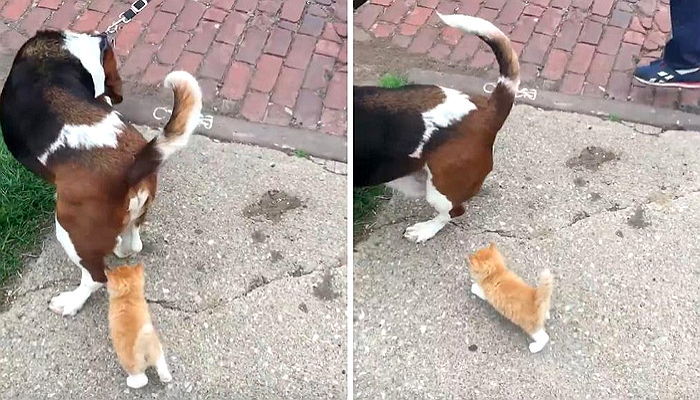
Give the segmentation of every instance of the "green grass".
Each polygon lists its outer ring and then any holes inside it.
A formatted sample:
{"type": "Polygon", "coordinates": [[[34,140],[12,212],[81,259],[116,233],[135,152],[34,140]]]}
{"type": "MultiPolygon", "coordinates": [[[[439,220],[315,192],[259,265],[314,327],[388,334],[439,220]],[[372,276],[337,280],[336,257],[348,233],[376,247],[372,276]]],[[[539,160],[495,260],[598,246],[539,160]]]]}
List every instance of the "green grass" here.
{"type": "Polygon", "coordinates": [[[379,86],[385,88],[399,88],[408,84],[408,80],[405,76],[389,73],[387,73],[379,79],[379,86]]]}
{"type": "Polygon", "coordinates": [[[19,164],[9,152],[5,145],[0,131],[0,284],[19,271],[23,262],[23,256],[36,249],[42,230],[48,226],[51,220],[54,207],[54,189],[19,164]]]}
{"type": "Polygon", "coordinates": [[[608,120],[612,122],[621,122],[621,118],[617,115],[615,114],[611,114],[608,116],[608,120]]]}
{"type": "Polygon", "coordinates": [[[310,155],[309,153],[303,150],[297,149],[296,149],[291,153],[295,156],[299,158],[302,158],[309,159],[310,155]]]}

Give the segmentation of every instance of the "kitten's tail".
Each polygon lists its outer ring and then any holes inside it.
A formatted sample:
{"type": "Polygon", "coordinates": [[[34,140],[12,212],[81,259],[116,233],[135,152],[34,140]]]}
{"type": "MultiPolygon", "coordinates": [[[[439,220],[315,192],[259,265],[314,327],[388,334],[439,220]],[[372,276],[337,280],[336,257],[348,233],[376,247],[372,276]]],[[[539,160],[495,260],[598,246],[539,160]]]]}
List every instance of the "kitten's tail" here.
{"type": "Polygon", "coordinates": [[[539,318],[538,319],[544,323],[544,320],[549,317],[550,301],[553,288],[553,275],[547,268],[540,273],[539,284],[535,292],[535,302],[539,318]]]}

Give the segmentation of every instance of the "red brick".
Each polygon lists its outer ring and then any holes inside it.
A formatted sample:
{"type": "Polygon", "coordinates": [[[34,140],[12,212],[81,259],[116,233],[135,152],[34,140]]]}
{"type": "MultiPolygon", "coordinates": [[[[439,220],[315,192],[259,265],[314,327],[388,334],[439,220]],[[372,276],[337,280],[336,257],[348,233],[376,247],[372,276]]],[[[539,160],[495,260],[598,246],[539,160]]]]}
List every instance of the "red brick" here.
{"type": "Polygon", "coordinates": [[[224,21],[228,14],[226,11],[216,8],[209,8],[204,14],[203,18],[206,20],[213,21],[220,23],[224,21]]]}
{"type": "Polygon", "coordinates": [[[609,95],[615,100],[626,101],[628,95],[630,91],[632,78],[631,74],[622,72],[613,72],[610,77],[606,90],[609,95]]]}
{"type": "Polygon", "coordinates": [[[443,41],[448,44],[453,46],[458,44],[463,35],[462,31],[458,29],[450,27],[445,27],[442,31],[441,36],[443,41]]]}
{"type": "Polygon", "coordinates": [[[408,52],[413,53],[426,53],[432,46],[436,38],[437,38],[438,32],[435,28],[425,27],[415,36],[415,38],[411,44],[408,48],[408,52]]]}
{"type": "Polygon", "coordinates": [[[280,18],[293,22],[298,22],[301,18],[306,2],[305,0],[284,0],[283,5],[281,13],[280,18]]]}
{"type": "Polygon", "coordinates": [[[440,1],[438,0],[419,0],[418,3],[419,6],[434,9],[436,8],[440,1]]]}
{"type": "Polygon", "coordinates": [[[371,4],[365,6],[361,8],[359,12],[355,15],[354,22],[365,30],[369,30],[374,24],[379,15],[385,8],[375,5],[371,4]]]}
{"type": "Polygon", "coordinates": [[[593,0],[573,0],[572,3],[572,4],[574,7],[584,9],[588,9],[591,5],[593,2],[593,0]]]}
{"type": "Polygon", "coordinates": [[[157,53],[157,58],[161,63],[171,65],[175,63],[184,49],[186,44],[189,39],[189,35],[183,32],[171,31],[168,35],[157,53]]]}
{"type": "Polygon", "coordinates": [[[375,37],[379,38],[383,38],[388,37],[392,35],[396,27],[396,25],[388,23],[383,22],[379,22],[373,26],[374,27],[370,30],[374,35],[375,37]]]}
{"type": "Polygon", "coordinates": [[[665,46],[666,40],[666,35],[659,31],[651,31],[646,37],[643,44],[643,48],[649,50],[655,50],[665,46]]]}
{"type": "Polygon", "coordinates": [[[547,61],[542,72],[542,76],[546,79],[555,80],[561,79],[564,74],[568,60],[569,56],[568,55],[569,53],[563,50],[553,49],[550,53],[548,57],[547,61]]]}
{"type": "Polygon", "coordinates": [[[341,38],[347,38],[347,24],[343,23],[339,23],[337,22],[333,24],[333,25],[336,32],[341,38]]]}
{"type": "Polygon", "coordinates": [[[372,4],[376,4],[380,5],[387,6],[391,5],[392,1],[393,0],[371,0],[370,3],[372,4]]]}
{"type": "Polygon", "coordinates": [[[614,62],[614,56],[598,53],[596,53],[591,63],[589,71],[587,75],[587,81],[597,86],[605,87],[606,85],[612,70],[614,62]]]}
{"type": "Polygon", "coordinates": [[[148,67],[143,75],[140,80],[143,83],[149,85],[157,85],[161,83],[169,71],[170,73],[171,67],[169,66],[165,66],[153,63],[148,66],[148,67]]]}
{"type": "Polygon", "coordinates": [[[521,63],[520,68],[520,75],[522,82],[532,82],[536,80],[538,76],[539,70],[539,66],[534,64],[528,63],[521,63]]]}
{"type": "Polygon", "coordinates": [[[619,27],[624,29],[628,27],[632,18],[632,14],[631,13],[619,10],[614,10],[610,19],[609,25],[619,27]]]}
{"type": "Polygon", "coordinates": [[[10,0],[3,9],[1,14],[3,18],[11,21],[15,21],[19,20],[31,4],[31,0],[10,0]]]}
{"type": "Polygon", "coordinates": [[[160,10],[162,11],[176,14],[180,12],[183,8],[185,4],[185,0],[165,0],[161,6],[160,10]]]}
{"type": "Polygon", "coordinates": [[[633,16],[632,20],[630,24],[629,29],[633,31],[642,33],[646,32],[646,28],[643,27],[640,20],[638,16],[633,16]]]}
{"type": "Polygon", "coordinates": [[[77,16],[80,11],[80,4],[77,3],[71,0],[66,0],[60,8],[56,11],[54,13],[47,25],[48,27],[53,28],[59,30],[64,30],[68,28],[72,23],[77,16]]]}
{"type": "Polygon", "coordinates": [[[263,54],[258,61],[253,79],[250,87],[261,92],[270,92],[273,88],[278,77],[283,61],[283,59],[275,56],[263,54]]]}
{"type": "Polygon", "coordinates": [[[426,22],[434,10],[430,9],[431,8],[417,7],[409,13],[404,22],[408,24],[417,25],[415,26],[420,26],[426,23],[426,22]]]}
{"type": "Polygon", "coordinates": [[[392,39],[392,44],[393,44],[401,48],[408,48],[413,39],[412,37],[398,34],[396,34],[392,39]]]}
{"type": "Polygon", "coordinates": [[[605,16],[609,15],[616,0],[595,0],[591,11],[594,14],[605,16]]]}
{"type": "Polygon", "coordinates": [[[240,111],[241,115],[249,121],[258,122],[262,121],[268,104],[268,95],[263,93],[255,92],[251,92],[246,96],[240,111]]]}
{"type": "Polygon", "coordinates": [[[402,35],[411,36],[415,35],[420,27],[415,25],[405,24],[401,24],[399,27],[399,33],[402,35]]]}
{"type": "Polygon", "coordinates": [[[594,55],[595,47],[587,44],[580,43],[575,46],[568,70],[572,72],[582,74],[586,72],[592,60],[594,55]]]}
{"type": "Polygon", "coordinates": [[[471,61],[469,65],[474,68],[483,68],[487,67],[491,65],[495,62],[495,58],[492,52],[484,49],[480,49],[474,56],[471,61]]]}
{"type": "Polygon", "coordinates": [[[481,5],[479,0],[462,0],[459,6],[457,11],[462,14],[471,15],[476,15],[479,10],[481,5]]]}
{"type": "Polygon", "coordinates": [[[654,23],[658,26],[659,30],[665,33],[670,32],[671,28],[670,12],[667,7],[659,8],[654,17],[654,23]]]}
{"type": "Polygon", "coordinates": [[[649,29],[652,27],[653,23],[653,21],[651,17],[643,17],[641,18],[640,19],[641,24],[645,29],[649,29]]]}
{"type": "Polygon", "coordinates": [[[203,55],[186,51],[184,51],[178,60],[175,68],[178,70],[183,70],[195,75],[200,64],[203,59],[203,55]]]}
{"type": "Polygon", "coordinates": [[[484,7],[486,7],[498,10],[502,9],[506,4],[508,0],[486,0],[484,3],[484,7]]]}
{"type": "Polygon", "coordinates": [[[562,81],[559,91],[562,93],[575,95],[580,94],[583,88],[584,80],[585,77],[582,75],[571,73],[567,73],[562,81]]]}
{"type": "Polygon", "coordinates": [[[624,34],[623,39],[623,41],[629,43],[640,45],[642,45],[643,44],[645,39],[645,35],[642,33],[630,30],[629,30],[624,34]]]}
{"type": "Polygon", "coordinates": [[[656,88],[654,97],[653,106],[659,108],[669,108],[673,109],[677,108],[680,94],[680,90],[676,88],[664,88],[656,88]]]}
{"type": "Polygon", "coordinates": [[[37,7],[55,10],[59,9],[60,6],[62,2],[62,0],[40,0],[37,5],[37,7]]]}
{"type": "Polygon", "coordinates": [[[554,48],[570,51],[572,50],[577,42],[577,38],[582,27],[582,23],[576,20],[570,19],[563,23],[560,31],[554,44],[554,48]]]}
{"type": "Polygon", "coordinates": [[[194,1],[187,1],[184,8],[178,17],[175,26],[180,30],[186,32],[194,30],[198,26],[199,22],[203,15],[206,10],[206,6],[204,4],[194,1]]]}
{"type": "Polygon", "coordinates": [[[649,16],[653,15],[654,11],[656,10],[657,4],[657,0],[638,0],[637,5],[638,9],[644,14],[649,16]]]}
{"type": "Polygon", "coordinates": [[[218,89],[219,82],[217,80],[211,79],[202,78],[198,77],[198,82],[202,91],[203,97],[205,104],[212,101],[216,98],[218,89]]]}
{"type": "Polygon", "coordinates": [[[524,15],[539,17],[544,13],[545,9],[545,8],[542,7],[537,5],[530,4],[525,7],[523,14],[524,15]]]}
{"type": "MultiPolygon", "coordinates": [[[[114,4],[114,0],[92,0],[94,1],[90,1],[88,5],[88,9],[96,11],[103,13],[107,13],[110,9],[110,7],[114,4]]],[[[61,2],[57,0],[59,3],[61,2]]]]}
{"type": "Polygon", "coordinates": [[[550,8],[544,13],[536,27],[535,32],[551,35],[555,33],[563,15],[563,11],[554,8],[550,8]]]}
{"type": "Polygon", "coordinates": [[[315,90],[322,89],[326,87],[335,62],[334,58],[318,54],[314,54],[308,67],[305,80],[303,86],[303,88],[315,90]]]}
{"type": "Polygon", "coordinates": [[[551,6],[556,8],[563,9],[567,9],[571,2],[571,0],[551,0],[551,6]]]}
{"type": "Polygon", "coordinates": [[[294,111],[294,117],[301,126],[305,128],[317,129],[322,109],[322,99],[314,91],[306,89],[302,89],[299,93],[296,107],[294,111]]]}
{"type": "Polygon", "coordinates": [[[276,14],[277,12],[280,8],[282,4],[282,0],[261,0],[258,4],[258,10],[271,14],[276,14]]]}
{"type": "Polygon", "coordinates": [[[523,61],[536,63],[540,64],[544,61],[544,56],[548,49],[552,38],[549,36],[535,33],[527,43],[525,48],[521,57],[523,61]]]}
{"type": "Polygon", "coordinates": [[[233,8],[237,11],[248,12],[250,12],[256,9],[257,5],[257,0],[238,0],[235,3],[235,7],[233,8]]]}
{"type": "Polygon", "coordinates": [[[233,12],[228,15],[217,36],[217,40],[234,45],[237,43],[245,28],[247,19],[247,15],[235,12],[233,12]]]}
{"type": "Polygon", "coordinates": [[[202,21],[194,32],[194,35],[187,45],[186,49],[189,51],[203,54],[206,53],[217,34],[217,24],[210,21],[202,21]]]}
{"type": "Polygon", "coordinates": [[[534,31],[536,24],[537,26],[538,19],[533,17],[528,16],[524,16],[518,20],[515,25],[515,28],[510,36],[511,41],[526,43],[534,31]]]}
{"type": "Polygon", "coordinates": [[[291,121],[291,110],[283,106],[272,103],[268,105],[266,116],[263,121],[268,124],[271,124],[281,126],[288,126],[291,121]]]}
{"type": "Polygon", "coordinates": [[[102,20],[98,26],[98,31],[104,31],[108,26],[114,22],[123,11],[123,4],[119,3],[114,3],[110,0],[110,4],[114,4],[109,11],[102,20]]]}
{"type": "Polygon", "coordinates": [[[329,109],[324,109],[322,113],[320,124],[320,128],[322,132],[333,135],[340,136],[346,136],[347,132],[346,120],[346,116],[344,111],[333,110],[329,109]]]}
{"type": "Polygon", "coordinates": [[[214,79],[219,79],[223,77],[230,60],[233,53],[234,47],[227,44],[215,42],[205,57],[202,64],[199,74],[202,76],[214,79]]]}
{"type": "Polygon", "coordinates": [[[380,17],[379,20],[390,22],[395,24],[402,20],[407,13],[409,9],[408,5],[403,1],[395,1],[392,5],[388,7],[380,17]]]}
{"type": "Polygon", "coordinates": [[[244,39],[236,55],[236,59],[247,62],[251,64],[255,64],[262,51],[267,39],[267,32],[258,29],[254,27],[247,29],[244,39]]]}
{"type": "Polygon", "coordinates": [[[37,30],[41,28],[44,23],[51,13],[51,10],[46,8],[33,8],[22,21],[21,25],[24,32],[29,36],[34,36],[37,30]]]}
{"type": "Polygon", "coordinates": [[[26,42],[28,38],[16,31],[12,30],[8,30],[0,34],[0,52],[7,54],[10,53],[14,55],[19,48],[26,42]]]}
{"type": "Polygon", "coordinates": [[[635,103],[651,105],[653,102],[654,92],[654,88],[651,86],[641,85],[637,83],[633,83],[632,87],[631,87],[629,96],[631,101],[635,103]]]}
{"type": "Polygon", "coordinates": [[[497,21],[503,24],[511,24],[516,22],[521,14],[524,8],[524,4],[520,1],[509,1],[501,10],[498,17],[497,21]]]}
{"type": "Polygon", "coordinates": [[[266,46],[263,52],[284,57],[286,55],[290,45],[292,37],[292,33],[289,31],[275,27],[272,30],[266,46]]]}
{"type": "Polygon", "coordinates": [[[304,18],[301,27],[299,28],[298,33],[312,36],[317,37],[321,35],[323,31],[325,24],[325,19],[312,15],[308,14],[304,16],[304,18]]]}
{"type": "Polygon", "coordinates": [[[340,49],[340,45],[334,42],[329,41],[325,40],[319,40],[316,45],[315,52],[316,53],[336,58],[338,56],[340,49]]]}
{"type": "Polygon", "coordinates": [[[614,66],[615,70],[629,71],[633,69],[636,65],[637,59],[639,54],[641,50],[641,46],[629,43],[622,43],[617,56],[616,62],[614,66]]]}
{"type": "Polygon", "coordinates": [[[516,54],[520,57],[525,46],[523,43],[515,42],[511,42],[512,47],[516,54]]]}
{"type": "Polygon", "coordinates": [[[144,42],[155,44],[161,43],[165,37],[175,21],[176,16],[172,14],[163,12],[157,12],[151,22],[146,27],[146,34],[144,38],[144,42]]]}
{"type": "Polygon", "coordinates": [[[455,61],[461,61],[470,58],[475,54],[479,47],[481,40],[477,37],[473,35],[465,35],[455,47],[452,52],[450,56],[450,60],[455,61]]]}
{"type": "Polygon", "coordinates": [[[447,58],[450,54],[450,47],[446,44],[442,43],[438,43],[428,52],[428,56],[434,59],[443,60],[447,58]]]}
{"type": "Polygon", "coordinates": [[[328,85],[324,101],[324,106],[330,108],[341,110],[345,109],[347,106],[347,74],[345,73],[336,72],[328,85]]]}
{"type": "MultiPolygon", "coordinates": [[[[149,23],[153,18],[157,11],[159,11],[159,6],[163,0],[154,0],[149,2],[148,6],[139,13],[132,21],[141,21],[146,27],[149,23]]],[[[124,11],[127,7],[122,6],[124,11]]]]}
{"type": "Polygon", "coordinates": [[[316,41],[315,38],[303,35],[295,34],[290,51],[285,61],[285,65],[296,68],[304,69],[308,63],[314,50],[316,41]]]}
{"type": "Polygon", "coordinates": [[[226,98],[235,100],[239,100],[243,98],[247,90],[248,84],[252,76],[252,67],[242,62],[234,62],[229,69],[221,89],[221,95],[226,98]]]}
{"type": "Polygon", "coordinates": [[[272,102],[289,107],[294,107],[304,78],[304,71],[285,67],[282,68],[278,78],[277,83],[272,96],[272,102]]]}
{"type": "Polygon", "coordinates": [[[597,50],[602,53],[612,55],[617,53],[621,43],[625,31],[621,28],[610,26],[605,28],[605,30],[602,39],[599,44],[597,50]]]}
{"type": "Polygon", "coordinates": [[[347,64],[347,42],[345,42],[342,47],[340,51],[338,56],[337,61],[343,64],[347,64]]]}
{"type": "Polygon", "coordinates": [[[100,22],[104,16],[104,14],[96,11],[90,10],[86,10],[86,12],[77,19],[72,28],[74,31],[81,32],[89,32],[91,33],[97,29],[100,22]]]}
{"type": "Polygon", "coordinates": [[[143,27],[140,21],[132,21],[132,22],[124,26],[119,32],[116,37],[115,46],[115,53],[120,56],[127,56],[140,37],[143,30],[143,27]]]}
{"type": "Polygon", "coordinates": [[[138,75],[142,74],[151,63],[152,58],[156,51],[156,46],[149,44],[140,44],[131,51],[128,58],[124,64],[120,69],[120,72],[127,76],[138,75]]]}
{"type": "Polygon", "coordinates": [[[324,31],[321,37],[326,40],[329,40],[338,43],[342,43],[343,41],[342,37],[339,35],[335,28],[333,24],[329,22],[328,24],[327,22],[324,28],[324,31]]]}
{"type": "Polygon", "coordinates": [[[235,4],[236,0],[214,0],[211,4],[215,7],[225,10],[231,10],[235,4]]]}
{"type": "Polygon", "coordinates": [[[592,44],[597,44],[601,37],[602,33],[602,29],[603,25],[601,23],[587,20],[584,25],[583,29],[579,38],[579,42],[587,43],[592,44]]]}

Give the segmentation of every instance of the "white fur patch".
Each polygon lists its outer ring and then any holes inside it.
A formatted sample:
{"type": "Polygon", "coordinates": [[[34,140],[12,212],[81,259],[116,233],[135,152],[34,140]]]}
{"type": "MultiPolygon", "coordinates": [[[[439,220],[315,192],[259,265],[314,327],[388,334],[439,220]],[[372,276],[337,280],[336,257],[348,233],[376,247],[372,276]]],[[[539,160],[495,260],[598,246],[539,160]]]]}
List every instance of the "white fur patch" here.
{"type": "Polygon", "coordinates": [[[474,282],[471,287],[471,292],[478,297],[483,300],[487,300],[485,294],[483,290],[478,283],[474,282]]]}
{"type": "Polygon", "coordinates": [[[445,15],[438,13],[436,14],[448,25],[452,27],[457,28],[471,34],[492,38],[496,36],[505,36],[502,31],[490,22],[484,19],[461,14],[445,15]]]}
{"type": "Polygon", "coordinates": [[[540,330],[532,334],[531,336],[534,341],[533,343],[529,344],[529,349],[532,353],[536,353],[542,350],[549,341],[549,336],[544,329],[540,329],[540,330]]]}
{"type": "Polygon", "coordinates": [[[117,138],[124,128],[124,125],[117,112],[111,112],[101,121],[94,125],[72,125],[68,124],[64,125],[56,140],[52,143],[46,151],[37,158],[45,166],[49,156],[62,147],[87,150],[93,148],[107,147],[116,148],[118,143],[117,138]]]}
{"type": "Polygon", "coordinates": [[[56,216],[55,221],[56,235],[57,239],[62,246],[64,250],[68,256],[70,260],[78,266],[81,266],[81,259],[78,254],[70,238],[69,234],[60,224],[56,216]]]}
{"type": "Polygon", "coordinates": [[[144,189],[140,189],[137,194],[129,200],[129,222],[121,235],[117,237],[117,241],[113,251],[116,256],[120,258],[125,258],[140,252],[144,248],[140,236],[140,227],[133,222],[143,214],[145,204],[149,197],[149,192],[144,189]]]}
{"type": "Polygon", "coordinates": [[[476,109],[476,105],[470,101],[469,96],[456,90],[440,87],[446,97],[443,102],[432,109],[422,113],[425,130],[418,146],[409,156],[415,158],[420,158],[423,148],[438,129],[447,127],[463,118],[472,111],[476,109]]]}
{"type": "Polygon", "coordinates": [[[502,76],[498,78],[498,84],[502,84],[508,88],[512,93],[517,94],[519,90],[519,86],[520,82],[519,80],[515,81],[509,78],[502,76]]]}
{"type": "Polygon", "coordinates": [[[64,47],[74,56],[79,59],[84,68],[90,73],[93,81],[95,92],[95,97],[102,95],[105,91],[105,73],[102,64],[102,54],[100,48],[101,38],[87,34],[77,33],[69,31],[65,31],[64,47]]]}
{"type": "Polygon", "coordinates": [[[428,177],[426,181],[426,199],[437,211],[438,215],[432,219],[424,222],[414,224],[405,230],[404,237],[417,243],[423,242],[435,236],[451,219],[449,213],[453,206],[451,201],[444,195],[437,190],[433,184],[432,179],[432,175],[428,167],[425,167],[428,177]]]}

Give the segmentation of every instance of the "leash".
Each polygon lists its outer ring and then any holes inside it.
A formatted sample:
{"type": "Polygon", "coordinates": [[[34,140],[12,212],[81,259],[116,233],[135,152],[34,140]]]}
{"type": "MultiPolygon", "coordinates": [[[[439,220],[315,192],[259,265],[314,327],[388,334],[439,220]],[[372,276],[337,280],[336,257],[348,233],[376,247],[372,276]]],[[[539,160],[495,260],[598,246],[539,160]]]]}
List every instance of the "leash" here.
{"type": "Polygon", "coordinates": [[[104,32],[113,39],[116,32],[120,29],[120,25],[123,25],[128,23],[147,6],[150,0],[136,0],[131,6],[131,7],[120,15],[117,20],[112,23],[104,32]]]}

